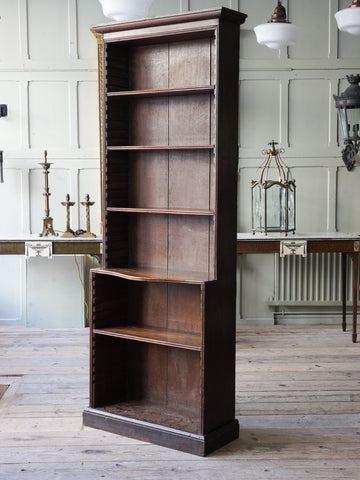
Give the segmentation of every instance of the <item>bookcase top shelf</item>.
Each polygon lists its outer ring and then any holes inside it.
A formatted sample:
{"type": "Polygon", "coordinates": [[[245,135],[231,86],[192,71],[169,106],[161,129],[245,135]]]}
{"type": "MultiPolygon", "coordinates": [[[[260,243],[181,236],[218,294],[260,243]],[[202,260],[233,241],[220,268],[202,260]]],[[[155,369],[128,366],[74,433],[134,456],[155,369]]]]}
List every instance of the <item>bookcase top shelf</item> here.
{"type": "Polygon", "coordinates": [[[216,280],[210,276],[208,272],[171,271],[166,269],[158,268],[136,267],[131,268],[118,268],[96,269],[93,271],[99,274],[110,275],[129,280],[151,282],[164,282],[190,284],[204,284],[204,283],[216,280]]]}

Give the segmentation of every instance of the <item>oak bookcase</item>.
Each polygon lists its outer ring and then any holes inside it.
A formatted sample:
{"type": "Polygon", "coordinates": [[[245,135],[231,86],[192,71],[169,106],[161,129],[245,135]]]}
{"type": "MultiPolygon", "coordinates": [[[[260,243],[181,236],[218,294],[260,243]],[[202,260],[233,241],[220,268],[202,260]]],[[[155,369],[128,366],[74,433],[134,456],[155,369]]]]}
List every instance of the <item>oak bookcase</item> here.
{"type": "Polygon", "coordinates": [[[236,204],[238,139],[238,96],[239,24],[244,22],[246,15],[224,8],[218,8],[129,22],[94,26],[93,30],[101,39],[102,83],[103,213],[104,243],[103,268],[91,271],[91,350],[90,407],[84,411],[83,424],[200,455],[205,455],[238,437],[238,422],[235,417],[235,335],[236,204]]]}

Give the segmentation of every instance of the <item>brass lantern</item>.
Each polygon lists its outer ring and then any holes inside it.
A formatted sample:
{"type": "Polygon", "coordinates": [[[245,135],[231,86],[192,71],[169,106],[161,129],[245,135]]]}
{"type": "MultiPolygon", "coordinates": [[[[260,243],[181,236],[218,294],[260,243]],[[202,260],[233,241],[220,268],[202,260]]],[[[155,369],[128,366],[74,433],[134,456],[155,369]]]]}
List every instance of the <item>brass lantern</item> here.
{"type": "Polygon", "coordinates": [[[276,148],[277,143],[273,141],[268,144],[271,147],[261,153],[268,156],[261,166],[261,175],[259,180],[252,180],[251,184],[252,200],[252,233],[261,232],[266,233],[279,232],[287,234],[289,232],[295,233],[296,208],[296,191],[295,180],[290,175],[290,170],[281,159],[280,154],[285,150],[276,148]],[[270,175],[275,173],[276,179],[269,179],[270,175]]]}

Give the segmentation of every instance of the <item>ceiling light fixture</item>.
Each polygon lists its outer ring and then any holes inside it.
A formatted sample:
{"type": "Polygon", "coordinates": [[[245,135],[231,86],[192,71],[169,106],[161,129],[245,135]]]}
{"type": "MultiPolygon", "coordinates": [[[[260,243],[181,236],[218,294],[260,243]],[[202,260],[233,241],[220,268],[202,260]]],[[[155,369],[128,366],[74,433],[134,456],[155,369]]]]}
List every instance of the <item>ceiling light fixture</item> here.
{"type": "Polygon", "coordinates": [[[139,18],[146,18],[148,15],[148,11],[150,7],[154,0],[98,0],[102,6],[104,15],[117,21],[124,21],[139,18]]]}
{"type": "Polygon", "coordinates": [[[286,16],[286,9],[279,0],[277,5],[271,18],[267,23],[258,25],[254,29],[258,43],[273,49],[280,49],[285,46],[289,46],[295,44],[299,27],[287,21],[286,16]]]}
{"type": "Polygon", "coordinates": [[[352,4],[347,8],[341,10],[335,13],[335,17],[339,30],[355,35],[360,35],[360,0],[353,0],[352,4]]]}

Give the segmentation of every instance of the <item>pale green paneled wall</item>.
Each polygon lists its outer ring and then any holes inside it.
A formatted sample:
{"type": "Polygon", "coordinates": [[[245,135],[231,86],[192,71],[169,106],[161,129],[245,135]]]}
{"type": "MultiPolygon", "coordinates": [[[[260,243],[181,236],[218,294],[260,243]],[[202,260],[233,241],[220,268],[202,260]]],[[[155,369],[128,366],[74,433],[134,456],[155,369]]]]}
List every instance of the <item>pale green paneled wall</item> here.
{"type": "MultiPolygon", "coordinates": [[[[197,8],[208,8],[221,5],[240,10],[249,16],[241,29],[240,58],[239,165],[238,231],[245,232],[251,229],[250,206],[250,183],[262,159],[261,152],[273,138],[286,150],[282,157],[292,169],[297,182],[297,232],[347,231],[360,232],[359,200],[360,168],[356,167],[352,173],[347,172],[342,162],[340,154],[342,147],[338,145],[338,123],[332,95],[346,88],[346,75],[360,70],[360,37],[355,37],[338,31],[333,14],[340,9],[348,7],[350,0],[284,0],[289,19],[300,27],[299,37],[295,46],[277,52],[257,44],[253,28],[257,24],[266,22],[270,17],[276,4],[276,0],[243,0],[218,2],[210,0],[194,0],[174,2],[155,0],[153,11],[160,14],[171,11],[184,11],[197,8]]],[[[246,256],[239,261],[239,300],[241,320],[247,322],[261,321],[272,322],[274,312],[267,307],[266,300],[274,295],[274,257],[270,255],[246,256]]]]}
{"type": "MultiPolygon", "coordinates": [[[[250,15],[241,33],[240,90],[239,211],[238,231],[249,231],[251,224],[249,190],[250,180],[256,173],[255,165],[260,165],[261,151],[272,138],[278,141],[285,150],[283,157],[292,170],[297,183],[297,231],[302,232],[343,231],[360,232],[360,217],[356,199],[360,176],[360,168],[356,168],[350,173],[344,168],[340,154],[341,148],[338,144],[337,116],[332,95],[346,89],[345,75],[360,70],[360,38],[339,32],[333,14],[341,8],[348,8],[349,1],[325,0],[292,0],[284,1],[290,20],[300,27],[299,36],[296,45],[280,52],[271,50],[257,44],[252,28],[270,17],[276,2],[265,0],[239,0],[239,8],[250,15]]],[[[272,321],[272,310],[267,307],[266,300],[272,297],[275,283],[273,262],[266,255],[259,258],[243,259],[241,272],[240,307],[242,321],[272,321]],[[248,277],[256,288],[247,288],[248,277]]],[[[313,315],[322,314],[319,308],[313,315]]]]}

